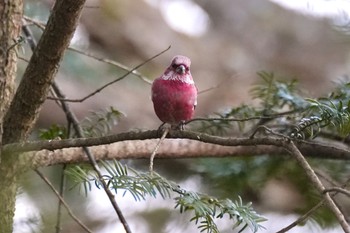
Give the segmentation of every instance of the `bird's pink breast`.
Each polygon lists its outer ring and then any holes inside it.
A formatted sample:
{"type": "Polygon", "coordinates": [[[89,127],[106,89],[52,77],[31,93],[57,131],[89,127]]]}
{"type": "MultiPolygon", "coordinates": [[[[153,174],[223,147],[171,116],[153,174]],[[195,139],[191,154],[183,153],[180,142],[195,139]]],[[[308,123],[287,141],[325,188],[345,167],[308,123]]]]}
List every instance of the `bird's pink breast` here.
{"type": "Polygon", "coordinates": [[[173,124],[177,124],[183,121],[189,120],[193,117],[195,105],[197,101],[197,90],[194,84],[185,83],[180,81],[168,80],[156,79],[153,84],[152,89],[152,99],[155,111],[160,120],[167,123],[173,124]]]}

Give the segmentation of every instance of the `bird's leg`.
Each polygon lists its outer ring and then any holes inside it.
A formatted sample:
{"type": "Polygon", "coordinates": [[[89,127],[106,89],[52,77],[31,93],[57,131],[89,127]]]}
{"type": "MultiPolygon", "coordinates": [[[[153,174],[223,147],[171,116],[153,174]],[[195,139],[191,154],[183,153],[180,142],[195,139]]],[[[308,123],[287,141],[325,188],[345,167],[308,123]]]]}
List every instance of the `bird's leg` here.
{"type": "Polygon", "coordinates": [[[158,128],[158,130],[157,128],[158,132],[162,132],[162,129],[163,131],[165,126],[163,126],[167,123],[163,122],[158,128]]]}
{"type": "Polygon", "coordinates": [[[172,125],[171,129],[183,131],[184,129],[185,123],[187,122],[184,121],[182,121],[176,125],[172,125]]]}

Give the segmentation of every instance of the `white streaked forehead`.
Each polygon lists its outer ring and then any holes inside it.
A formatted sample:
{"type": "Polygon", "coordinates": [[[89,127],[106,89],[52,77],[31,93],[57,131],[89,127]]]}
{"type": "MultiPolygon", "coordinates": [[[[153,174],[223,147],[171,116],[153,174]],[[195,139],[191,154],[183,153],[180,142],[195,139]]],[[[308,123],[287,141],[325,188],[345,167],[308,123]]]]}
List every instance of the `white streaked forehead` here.
{"type": "Polygon", "coordinates": [[[178,55],[173,58],[171,63],[174,64],[183,64],[187,66],[188,67],[190,67],[191,63],[191,61],[188,57],[179,55],[178,55]]]}
{"type": "Polygon", "coordinates": [[[181,78],[181,76],[176,74],[177,73],[173,71],[169,71],[171,72],[168,72],[164,74],[163,74],[161,78],[164,80],[174,80],[182,82],[188,84],[194,84],[194,82],[190,75],[190,74],[183,75],[181,78]]]}

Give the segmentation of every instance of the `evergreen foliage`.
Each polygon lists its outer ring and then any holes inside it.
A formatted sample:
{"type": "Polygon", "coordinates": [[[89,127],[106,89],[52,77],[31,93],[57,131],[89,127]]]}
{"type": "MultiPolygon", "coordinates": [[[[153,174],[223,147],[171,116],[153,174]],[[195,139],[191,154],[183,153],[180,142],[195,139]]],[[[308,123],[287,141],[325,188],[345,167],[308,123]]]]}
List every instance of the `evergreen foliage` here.
{"type": "Polygon", "coordinates": [[[95,112],[91,112],[90,116],[86,117],[82,122],[82,126],[84,130],[84,135],[87,137],[97,137],[109,134],[112,130],[115,125],[117,125],[120,119],[124,114],[113,107],[112,106],[107,109],[95,112]]]}
{"type": "Polygon", "coordinates": [[[68,133],[66,127],[61,126],[56,124],[52,124],[49,129],[43,129],[39,130],[39,138],[45,140],[62,139],[67,139],[68,137],[68,133]]]}
{"type": "MultiPolygon", "coordinates": [[[[175,204],[175,208],[179,209],[180,213],[187,212],[191,212],[193,216],[190,220],[196,223],[201,232],[214,233],[218,233],[219,229],[215,222],[215,218],[222,218],[226,215],[233,220],[232,229],[240,227],[239,232],[249,227],[252,232],[256,232],[262,227],[260,223],[267,220],[254,211],[250,203],[245,205],[240,197],[234,202],[228,199],[220,199],[207,195],[183,189],[178,185],[168,180],[156,173],[151,174],[143,172],[139,172],[126,166],[115,160],[108,162],[100,162],[106,171],[104,178],[110,188],[116,193],[123,192],[123,196],[128,193],[132,195],[135,201],[145,200],[146,196],[154,197],[161,196],[163,199],[173,197],[175,204]]],[[[75,181],[76,185],[83,184],[86,195],[92,187],[91,182],[95,183],[96,187],[101,188],[100,181],[93,171],[79,166],[73,166],[65,172],[75,181]]]]}
{"type": "MultiPolygon", "coordinates": [[[[294,184],[304,196],[306,205],[302,208],[296,207],[295,212],[304,213],[317,203],[320,199],[315,193],[306,177],[300,176],[302,172],[300,167],[294,162],[284,157],[271,157],[264,155],[254,157],[217,159],[217,158],[195,160],[197,164],[188,167],[202,175],[213,188],[214,195],[225,196],[221,199],[212,196],[183,189],[173,182],[168,180],[156,173],[140,172],[124,165],[117,161],[101,162],[105,172],[104,179],[108,185],[115,193],[130,194],[137,201],[142,201],[149,197],[161,197],[165,199],[172,198],[175,203],[175,207],[180,213],[187,212],[191,213],[190,221],[194,222],[201,232],[220,232],[215,220],[227,216],[232,221],[232,227],[240,232],[247,228],[256,233],[263,226],[259,224],[267,219],[255,212],[250,203],[245,205],[238,194],[247,196],[253,199],[258,199],[257,195],[269,179],[276,177],[287,179],[294,184]],[[236,197],[236,201],[229,200],[236,197]]],[[[310,98],[300,91],[295,80],[289,81],[277,80],[273,73],[259,72],[259,76],[261,81],[251,89],[251,96],[259,102],[256,106],[243,104],[216,114],[206,119],[200,119],[190,125],[196,130],[214,135],[228,135],[233,133],[246,136],[259,126],[263,125],[294,140],[313,140],[321,136],[343,141],[348,139],[350,131],[350,82],[346,79],[339,81],[334,91],[325,97],[317,98],[310,98]]],[[[87,137],[107,135],[123,114],[112,107],[106,110],[94,113],[83,121],[83,126],[87,137]]],[[[91,190],[93,184],[101,189],[101,182],[89,165],[77,165],[69,168],[66,172],[79,187],[83,187],[86,194],[91,190]]],[[[334,171],[331,175],[335,178],[343,177],[350,169],[345,163],[334,161],[323,161],[321,166],[316,158],[310,161],[314,167],[334,171]]],[[[40,131],[40,137],[44,139],[67,138],[68,134],[64,127],[54,125],[48,129],[40,131]]],[[[319,223],[331,223],[334,219],[327,208],[322,208],[312,216],[319,223]]]]}
{"type": "MultiPolygon", "coordinates": [[[[290,81],[283,79],[279,80],[273,73],[259,72],[260,82],[253,86],[251,92],[252,98],[258,100],[258,104],[254,106],[245,104],[228,110],[223,113],[214,115],[215,120],[208,120],[197,122],[194,126],[198,131],[220,135],[230,134],[249,136],[259,125],[264,125],[273,131],[295,140],[315,140],[319,137],[348,142],[350,130],[350,80],[345,78],[336,82],[335,90],[325,97],[311,98],[300,90],[295,80],[290,81]]],[[[295,163],[286,157],[267,157],[263,155],[252,157],[243,154],[244,158],[225,158],[221,159],[213,158],[202,159],[191,167],[195,172],[200,172],[205,178],[209,185],[214,185],[214,190],[218,190],[216,194],[225,195],[231,198],[233,193],[248,196],[253,199],[259,199],[259,194],[268,180],[275,177],[291,181],[302,195],[306,203],[301,207],[296,207],[295,212],[304,213],[314,206],[320,199],[310,183],[305,177],[300,175],[304,172],[295,163]]],[[[341,161],[331,161],[315,159],[309,159],[315,169],[327,170],[334,179],[340,183],[347,179],[350,171],[350,167],[341,161]]],[[[311,217],[322,225],[328,225],[334,222],[334,217],[327,208],[321,208],[311,217]]]]}

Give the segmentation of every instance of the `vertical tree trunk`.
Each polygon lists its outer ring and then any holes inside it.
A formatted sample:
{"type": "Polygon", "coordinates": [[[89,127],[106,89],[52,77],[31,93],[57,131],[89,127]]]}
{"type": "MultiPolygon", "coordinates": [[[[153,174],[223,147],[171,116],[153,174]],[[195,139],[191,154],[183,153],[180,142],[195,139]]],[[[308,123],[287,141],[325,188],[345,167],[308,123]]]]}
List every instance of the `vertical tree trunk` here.
{"type": "MultiPolygon", "coordinates": [[[[14,41],[18,38],[21,25],[23,6],[23,0],[0,0],[0,37],[4,44],[1,47],[3,59],[0,68],[2,70],[0,87],[2,87],[2,93],[0,90],[0,105],[3,104],[0,121],[3,126],[2,141],[3,144],[25,140],[30,132],[37,118],[42,105],[45,100],[64,53],[70,42],[78,23],[85,0],[57,0],[53,8],[45,29],[42,35],[25,71],[16,93],[12,100],[13,85],[13,81],[16,71],[16,61],[17,55],[13,47],[14,41]]],[[[4,154],[0,166],[0,233],[12,232],[13,219],[15,207],[15,200],[17,188],[17,179],[20,174],[26,171],[30,166],[30,161],[21,161],[18,155],[14,154],[4,154]]]]}
{"type": "MultiPolygon", "coordinates": [[[[14,90],[14,81],[16,76],[17,62],[16,42],[19,37],[20,32],[23,8],[23,0],[0,0],[0,147],[2,143],[3,123],[3,119],[11,101],[14,90]]],[[[0,233],[8,233],[12,232],[14,211],[15,211],[15,201],[17,188],[15,171],[16,161],[14,157],[7,156],[2,158],[0,165],[0,233]]]]}

